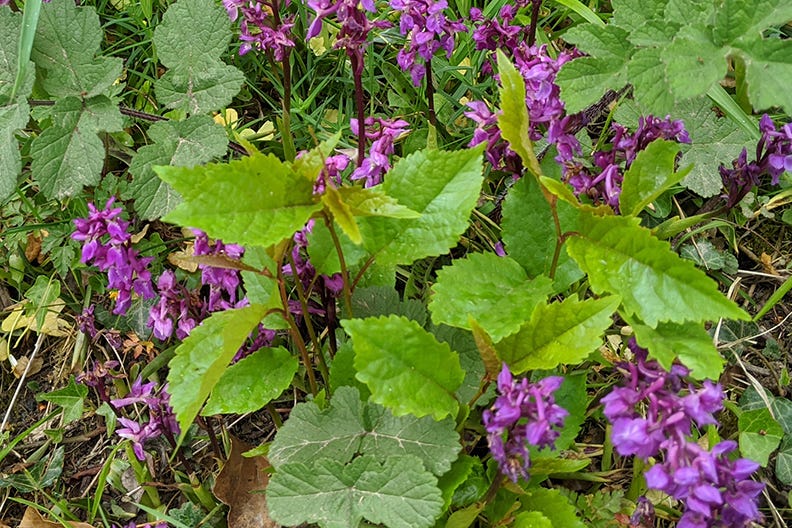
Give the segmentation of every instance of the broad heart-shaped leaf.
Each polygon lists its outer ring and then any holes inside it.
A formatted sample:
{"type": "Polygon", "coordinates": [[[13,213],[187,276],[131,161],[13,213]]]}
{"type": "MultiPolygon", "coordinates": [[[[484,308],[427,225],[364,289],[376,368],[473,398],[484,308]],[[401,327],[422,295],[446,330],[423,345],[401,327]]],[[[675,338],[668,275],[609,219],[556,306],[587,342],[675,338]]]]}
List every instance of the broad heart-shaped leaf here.
{"type": "MultiPolygon", "coordinates": [[[[557,240],[551,208],[534,178],[521,178],[511,188],[503,204],[502,238],[508,255],[522,265],[530,277],[549,274],[552,263],[557,240]]],[[[563,291],[573,282],[581,278],[583,274],[577,265],[562,247],[558,261],[554,283],[554,292],[563,291]]],[[[576,230],[579,216],[577,209],[565,201],[557,200],[557,210],[561,227],[564,232],[576,230]]]]}
{"type": "Polygon", "coordinates": [[[158,101],[168,108],[182,110],[187,113],[194,114],[209,112],[229,105],[234,96],[238,93],[244,80],[244,76],[241,71],[234,67],[218,61],[212,61],[199,66],[171,69],[154,83],[158,101]]]}
{"type": "Polygon", "coordinates": [[[281,466],[272,477],[267,488],[267,501],[271,518],[284,525],[294,526],[303,523],[315,523],[324,528],[357,528],[363,519],[375,524],[381,524],[391,528],[430,528],[440,513],[443,503],[436,477],[426,471],[418,458],[409,456],[390,457],[381,463],[371,456],[361,456],[346,465],[335,460],[322,458],[308,464],[298,463],[281,466]]]}
{"type": "Polygon", "coordinates": [[[738,418],[739,440],[739,446],[742,456],[758,462],[763,468],[767,465],[769,457],[779,445],[785,433],[766,407],[754,410],[743,411],[738,418]]]}
{"type": "Polygon", "coordinates": [[[210,60],[219,60],[228,47],[232,36],[229,18],[224,9],[211,0],[181,0],[170,5],[164,15],[154,34],[154,44],[157,49],[157,55],[161,63],[168,68],[199,66],[210,60]]]}
{"type": "Polygon", "coordinates": [[[448,418],[439,422],[429,417],[418,418],[412,415],[397,417],[380,405],[361,402],[358,389],[350,387],[340,387],[335,391],[327,408],[322,410],[313,402],[300,403],[294,407],[289,418],[278,432],[270,448],[268,457],[272,465],[279,469],[281,465],[299,462],[307,463],[320,458],[329,458],[345,464],[358,455],[372,456],[381,462],[390,456],[412,455],[420,459],[427,470],[438,476],[449,470],[460,449],[459,436],[456,432],[454,420],[448,418]]]}
{"type": "Polygon", "coordinates": [[[84,186],[95,185],[99,182],[105,155],[104,145],[97,135],[99,131],[115,132],[122,130],[123,120],[118,108],[108,97],[101,95],[85,100],[74,97],[66,97],[57,101],[52,110],[53,125],[46,129],[32,142],[30,154],[32,158],[31,169],[34,178],[39,182],[41,191],[47,196],[53,198],[61,198],[79,193],[84,186]]]}
{"type": "Polygon", "coordinates": [[[215,313],[195,328],[176,350],[176,354],[169,364],[168,380],[171,397],[170,401],[181,429],[180,443],[210,393],[222,376],[228,364],[267,311],[261,305],[251,305],[244,308],[215,313]]]}
{"type": "Polygon", "coordinates": [[[258,410],[278,396],[289,387],[299,365],[297,359],[288,351],[280,346],[276,348],[264,348],[228,367],[217,382],[208,401],[202,411],[203,415],[230,413],[242,414],[258,410]]]}
{"type": "Polygon", "coordinates": [[[82,384],[78,385],[75,382],[75,378],[71,377],[67,386],[62,389],[47,393],[41,395],[40,399],[48,401],[60,406],[63,408],[63,423],[66,424],[81,418],[83,413],[84,399],[88,393],[88,387],[82,384]]]}
{"type": "Polygon", "coordinates": [[[592,289],[596,294],[611,293],[621,296],[626,316],[635,315],[654,329],[659,322],[702,322],[723,317],[747,321],[750,316],[719,292],[716,283],[695,267],[694,263],[682,259],[671,250],[669,244],[654,237],[649,230],[639,226],[639,219],[615,216],[598,217],[582,211],[578,232],[567,241],[567,251],[588,275],[592,289]]]}
{"type": "Polygon", "coordinates": [[[26,126],[30,109],[25,99],[21,99],[19,102],[6,106],[0,106],[0,203],[17,188],[17,180],[22,168],[18,142],[14,136],[15,131],[26,126]]]}
{"type": "Polygon", "coordinates": [[[438,272],[429,307],[434,324],[441,324],[470,329],[469,317],[473,317],[495,342],[517,331],[523,323],[529,319],[536,305],[543,302],[552,291],[552,281],[544,275],[530,281],[525,271],[517,262],[507,257],[500,257],[492,253],[477,253],[455,261],[438,272]]]}
{"type": "Polygon", "coordinates": [[[271,246],[290,236],[304,225],[313,213],[321,210],[321,204],[316,203],[312,192],[313,183],[297,175],[288,164],[283,163],[274,156],[257,154],[249,157],[221,164],[213,163],[192,168],[178,167],[159,167],[155,170],[162,180],[170,184],[183,198],[183,202],[165,216],[164,220],[201,229],[212,237],[244,245],[271,246]]]}
{"type": "Polygon", "coordinates": [[[681,146],[683,153],[682,164],[692,164],[693,168],[682,182],[684,186],[703,197],[710,197],[720,193],[723,184],[717,168],[721,164],[730,167],[730,161],[738,157],[742,148],[749,148],[756,143],[744,130],[731,120],[725,117],[720,117],[712,108],[712,102],[703,96],[677,105],[673,115],[682,119],[691,139],[691,144],[681,146]]]}
{"type": "Polygon", "coordinates": [[[776,455],[775,474],[777,479],[787,486],[792,486],[792,435],[786,433],[776,455]]]}
{"type": "Polygon", "coordinates": [[[442,255],[456,244],[460,235],[467,229],[469,216],[478,198],[482,180],[482,148],[475,148],[450,152],[435,150],[419,151],[399,160],[387,175],[380,190],[408,208],[420,214],[420,218],[361,217],[358,221],[365,248],[376,257],[378,263],[383,266],[410,264],[423,257],[442,255]]]}
{"type": "Polygon", "coordinates": [[[758,39],[753,41],[739,44],[746,67],[746,81],[751,102],[756,109],[763,109],[780,106],[788,113],[792,113],[792,92],[788,89],[792,81],[792,42],[785,40],[758,39]]]}
{"type": "Polygon", "coordinates": [[[225,130],[206,115],[189,116],[184,121],[165,121],[152,124],[148,130],[148,134],[153,143],[139,148],[129,167],[129,173],[134,175],[124,198],[135,199],[134,208],[142,218],[149,220],[160,218],[172,210],[180,200],[178,194],[167,184],[157,177],[153,169],[155,165],[189,166],[202,164],[222,155],[226,152],[228,141],[225,130]]]}
{"type": "Polygon", "coordinates": [[[625,174],[619,199],[620,207],[622,215],[637,215],[648,205],[672,186],[677,183],[689,172],[689,168],[678,172],[674,172],[676,156],[680,149],[678,143],[664,140],[655,140],[639,153],[625,174]]]}
{"type": "Polygon", "coordinates": [[[36,65],[45,71],[43,87],[51,95],[58,97],[76,96],[81,97],[93,97],[106,91],[122,73],[122,62],[121,58],[93,57],[98,51],[103,36],[98,15],[93,7],[75,7],[75,3],[68,0],[54,0],[41,8],[31,56],[36,65]]]}
{"type": "Polygon", "coordinates": [[[498,66],[501,84],[500,94],[501,102],[501,113],[498,117],[498,126],[504,139],[508,141],[510,148],[519,155],[525,167],[536,176],[541,174],[529,135],[530,127],[529,116],[525,101],[526,93],[525,82],[521,74],[507,58],[503,52],[498,49],[497,54],[498,66]]]}
{"type": "Polygon", "coordinates": [[[386,317],[345,320],[341,324],[353,340],[357,378],[367,384],[372,393],[371,401],[382,404],[393,411],[396,416],[411,413],[417,416],[432,415],[437,421],[449,415],[455,416],[459,406],[453,394],[465,378],[460,366],[458,354],[450,349],[449,345],[439,342],[416,322],[403,317],[393,315],[386,317]]]}
{"type": "Polygon", "coordinates": [[[514,373],[518,374],[530,369],[550,369],[562,364],[573,364],[582,361],[601,344],[601,336],[611,323],[611,316],[619,306],[620,298],[616,296],[609,296],[601,299],[588,299],[580,302],[574,297],[568,297],[563,301],[546,305],[541,303],[535,310],[530,320],[515,334],[510,335],[495,346],[502,361],[506,362],[514,373]]]}
{"type": "Polygon", "coordinates": [[[717,380],[722,372],[724,361],[714,344],[712,338],[702,324],[693,322],[681,323],[660,323],[653,329],[634,318],[625,316],[626,321],[633,329],[638,345],[648,350],[650,356],[658,361],[666,370],[670,370],[674,360],[678,357],[683,364],[691,370],[691,375],[697,379],[707,379],[717,380]]]}

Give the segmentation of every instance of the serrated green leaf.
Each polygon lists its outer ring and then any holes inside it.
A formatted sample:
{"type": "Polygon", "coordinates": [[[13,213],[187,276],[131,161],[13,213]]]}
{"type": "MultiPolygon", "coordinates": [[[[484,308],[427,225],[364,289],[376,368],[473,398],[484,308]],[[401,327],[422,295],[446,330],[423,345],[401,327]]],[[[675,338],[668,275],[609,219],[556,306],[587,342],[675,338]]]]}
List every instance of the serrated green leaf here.
{"type": "MultiPolygon", "coordinates": [[[[0,34],[0,106],[8,104],[22,104],[27,101],[27,97],[30,95],[35,77],[35,68],[33,63],[28,60],[21,79],[21,85],[17,87],[16,93],[13,94],[19,67],[19,54],[24,22],[22,14],[8,9],[2,9],[0,13],[0,26],[3,30],[0,34]]],[[[0,160],[4,156],[0,155],[0,160]]]]}
{"type": "Polygon", "coordinates": [[[611,4],[613,8],[613,24],[627,29],[631,29],[639,26],[661,16],[668,1],[669,0],[646,0],[638,4],[630,0],[612,0],[611,4]]]}
{"type": "Polygon", "coordinates": [[[180,201],[179,195],[166,183],[157,177],[153,169],[157,165],[187,166],[200,165],[222,155],[226,152],[228,141],[225,131],[208,116],[198,115],[189,117],[182,121],[165,121],[152,124],[147,131],[153,143],[139,148],[129,167],[129,172],[133,176],[124,198],[135,200],[134,205],[136,211],[143,219],[152,220],[162,217],[172,210],[180,201]]]}
{"type": "Polygon", "coordinates": [[[180,443],[207,398],[222,376],[227,366],[240,347],[263,317],[266,311],[262,306],[251,305],[244,308],[214,313],[199,326],[195,328],[176,350],[176,354],[169,364],[168,380],[171,397],[170,401],[181,429],[180,443]]]}
{"type": "Polygon", "coordinates": [[[169,108],[183,111],[190,114],[204,113],[228,106],[239,91],[244,80],[244,74],[235,67],[218,62],[208,62],[200,67],[171,69],[155,82],[155,91],[159,102],[169,108]]]}
{"type": "Polygon", "coordinates": [[[424,470],[419,459],[412,457],[391,457],[381,464],[370,456],[362,456],[345,465],[330,459],[319,459],[310,464],[289,464],[281,467],[272,477],[267,488],[267,503],[271,517],[277,522],[286,525],[295,525],[307,522],[315,523],[324,528],[356,528],[364,519],[374,524],[381,524],[394,528],[427,528],[433,526],[436,517],[440,514],[443,503],[436,477],[424,470]]]}
{"type": "Polygon", "coordinates": [[[76,384],[74,377],[72,375],[67,386],[61,389],[40,395],[39,399],[51,402],[63,408],[63,423],[66,424],[81,418],[83,412],[84,400],[88,393],[88,386],[76,384]]]}
{"type": "Polygon", "coordinates": [[[665,70],[664,60],[674,60],[665,57],[663,49],[659,47],[640,48],[633,54],[627,67],[627,77],[634,86],[634,98],[648,112],[658,115],[667,115],[674,109],[675,100],[665,70]]]}
{"type": "Polygon", "coordinates": [[[427,320],[427,310],[423,303],[415,299],[402,300],[393,286],[369,286],[371,287],[356,288],[352,296],[352,309],[355,317],[362,318],[375,317],[385,315],[399,315],[415,321],[423,327],[427,320]]]}
{"type": "Polygon", "coordinates": [[[376,217],[359,217],[358,222],[363,238],[365,248],[374,255],[381,266],[409,264],[421,258],[440,255],[446,252],[456,244],[460,235],[467,229],[469,216],[478,199],[482,180],[482,154],[480,148],[449,152],[437,150],[419,151],[399,160],[387,175],[381,189],[383,193],[396,199],[399,203],[420,214],[419,218],[408,219],[376,217]]]}
{"type": "Polygon", "coordinates": [[[719,193],[723,185],[718,169],[719,164],[730,165],[730,160],[737,158],[742,148],[750,148],[755,142],[746,132],[730,119],[719,116],[712,108],[712,104],[709,99],[702,97],[677,105],[673,116],[683,119],[691,140],[691,145],[682,145],[682,164],[693,164],[693,168],[682,182],[684,186],[703,197],[710,197],[719,193]]]}
{"type": "Polygon", "coordinates": [[[500,257],[492,253],[477,253],[456,261],[438,272],[429,307],[434,324],[441,324],[470,329],[469,316],[473,318],[492,338],[493,342],[497,342],[518,330],[522,324],[528,320],[537,304],[542,303],[552,291],[552,280],[542,275],[530,280],[522,267],[515,261],[507,257],[500,257]]]}
{"type": "Polygon", "coordinates": [[[777,479],[783,484],[787,486],[792,486],[792,435],[787,434],[784,438],[780,446],[776,456],[775,473],[777,479]]]}
{"type": "Polygon", "coordinates": [[[596,294],[611,293],[621,296],[626,316],[636,315],[650,327],[656,327],[659,322],[700,322],[725,318],[747,320],[749,315],[719,292],[715,283],[689,261],[682,259],[671,250],[667,242],[656,239],[649,230],[639,226],[639,219],[613,216],[599,217],[583,212],[578,232],[568,240],[568,251],[582,269],[588,273],[592,289],[596,294]]]}
{"type": "MultiPolygon", "coordinates": [[[[342,272],[337,249],[330,232],[326,225],[322,222],[316,222],[312,230],[308,235],[308,245],[307,252],[316,271],[321,274],[330,275],[342,272]]],[[[338,225],[334,225],[344,257],[345,263],[348,269],[355,269],[367,255],[366,250],[360,245],[354,244],[338,225]]]]}
{"type": "Polygon", "coordinates": [[[459,364],[459,357],[447,344],[439,342],[415,322],[403,317],[392,315],[388,317],[346,320],[340,323],[352,338],[355,352],[355,367],[358,371],[357,378],[367,384],[372,393],[371,400],[386,406],[397,415],[412,414],[423,416],[430,414],[438,421],[448,415],[455,416],[458,408],[454,393],[464,380],[464,373],[459,364]],[[391,336],[400,336],[397,341],[391,336]]]}
{"type": "Polygon", "coordinates": [[[635,216],[647,206],[672,186],[677,183],[689,172],[690,168],[675,172],[675,160],[680,148],[678,143],[664,140],[654,140],[643,151],[639,152],[630,167],[625,173],[622,185],[622,191],[619,197],[620,208],[623,215],[635,216]]]}
{"type": "Polygon", "coordinates": [[[736,273],[738,269],[738,262],[736,258],[728,249],[722,250],[717,249],[709,240],[699,240],[694,243],[687,243],[681,246],[679,250],[680,256],[688,259],[708,270],[723,270],[727,273],[736,273]]]}
{"type": "Polygon", "coordinates": [[[328,407],[322,411],[314,402],[301,403],[294,407],[290,416],[278,433],[269,450],[268,458],[277,470],[284,464],[310,461],[322,458],[331,458],[342,463],[350,462],[356,455],[368,455],[382,462],[388,457],[410,455],[419,458],[427,469],[435,475],[441,475],[449,470],[460,449],[459,439],[453,420],[448,419],[438,422],[429,417],[418,418],[411,415],[396,417],[381,405],[361,402],[358,389],[351,387],[339,387],[333,396],[328,407]]]}
{"type": "Polygon", "coordinates": [[[392,197],[385,194],[374,188],[348,187],[342,187],[337,190],[341,195],[344,202],[348,205],[355,216],[378,216],[407,219],[416,218],[421,217],[420,213],[416,212],[401,204],[392,197]]]}
{"type": "MultiPolygon", "coordinates": [[[[539,189],[538,183],[532,178],[522,178],[512,186],[503,204],[502,238],[508,255],[519,263],[528,273],[530,277],[549,274],[551,267],[557,239],[551,208],[539,189]]],[[[563,291],[573,282],[581,278],[583,274],[577,265],[562,247],[559,257],[554,282],[554,292],[563,291]]],[[[558,200],[556,206],[562,232],[575,231],[579,215],[577,209],[563,200],[558,200]]]]}
{"type": "Polygon", "coordinates": [[[504,139],[509,142],[509,147],[519,155],[525,167],[537,177],[541,174],[529,134],[530,129],[529,116],[525,101],[526,95],[525,81],[520,73],[501,50],[497,50],[497,59],[501,86],[500,91],[501,111],[497,119],[499,128],[504,139]]]}
{"type": "Polygon", "coordinates": [[[730,44],[740,39],[760,37],[763,30],[771,26],[781,25],[792,19],[792,4],[785,0],[755,0],[748,2],[741,0],[719,0],[715,12],[713,36],[718,44],[723,45],[730,44]]]}
{"type": "Polygon", "coordinates": [[[24,98],[18,103],[0,107],[0,202],[8,196],[17,188],[17,180],[22,168],[19,146],[14,134],[16,130],[24,127],[27,123],[30,109],[24,98]]]}
{"type": "MultiPolygon", "coordinates": [[[[555,441],[551,456],[557,456],[558,452],[569,448],[573,445],[582,425],[586,418],[586,412],[588,405],[588,400],[586,382],[586,376],[583,372],[564,376],[564,380],[562,384],[554,393],[555,402],[569,413],[565,419],[559,436],[555,441]]],[[[541,451],[540,456],[544,455],[547,451],[541,451]]]]}
{"type": "Polygon", "coordinates": [[[723,371],[724,361],[714,344],[712,338],[702,325],[694,322],[682,323],[658,323],[656,328],[652,328],[633,318],[627,317],[627,321],[633,329],[637,343],[642,347],[648,350],[651,357],[657,360],[668,371],[677,357],[687,367],[691,370],[691,375],[697,379],[708,379],[717,380],[723,371]]]}
{"type": "Polygon", "coordinates": [[[159,60],[168,68],[201,66],[208,60],[218,60],[227,49],[232,37],[228,14],[212,0],[186,0],[176,2],[169,6],[155,32],[153,38],[159,60]]]}
{"type": "Polygon", "coordinates": [[[74,3],[68,0],[55,0],[42,6],[31,56],[38,67],[44,69],[43,87],[50,94],[57,97],[75,96],[80,97],[92,97],[105,92],[122,73],[122,62],[121,58],[94,57],[99,50],[103,36],[98,15],[93,7],[76,7],[74,3]]]}
{"type": "Polygon", "coordinates": [[[598,59],[594,57],[581,57],[573,60],[563,65],[557,74],[555,82],[561,88],[561,97],[564,101],[566,110],[570,114],[579,112],[599,100],[606,91],[612,89],[620,89],[628,82],[627,69],[627,58],[620,58],[598,59]]]}
{"type": "Polygon", "coordinates": [[[518,498],[522,504],[521,511],[532,512],[539,512],[544,516],[551,521],[553,527],[576,528],[586,528],[577,516],[575,507],[557,490],[538,487],[533,487],[518,498]]]}
{"type": "Polygon", "coordinates": [[[603,59],[614,59],[624,61],[629,57],[631,51],[628,42],[629,32],[624,29],[611,25],[601,28],[591,24],[580,24],[571,28],[564,33],[564,40],[579,47],[578,48],[591,56],[603,59]]]}
{"type": "Polygon", "coordinates": [[[792,113],[792,92],[788,89],[792,81],[792,44],[789,40],[769,39],[751,41],[740,45],[741,55],[746,67],[746,82],[752,105],[757,109],[765,109],[777,106],[781,107],[788,113],[792,113]]]}
{"type": "MultiPolygon", "coordinates": [[[[464,380],[456,392],[458,401],[465,403],[470,401],[480,388],[482,380],[487,373],[485,365],[476,343],[470,332],[445,325],[441,325],[430,329],[437,340],[448,344],[452,350],[458,353],[460,365],[465,374],[464,380]]],[[[486,392],[479,398],[478,405],[485,405],[494,395],[494,387],[491,383],[486,392]]],[[[498,360],[498,364],[491,376],[495,379],[502,366],[498,360]]]]}
{"type": "Polygon", "coordinates": [[[552,522],[540,512],[533,511],[531,512],[523,512],[517,515],[514,519],[514,523],[512,526],[515,528],[553,528],[552,522]]]}
{"type": "Polygon", "coordinates": [[[773,418],[768,409],[763,408],[749,411],[743,411],[738,418],[739,440],[739,446],[741,455],[758,463],[763,467],[766,467],[770,456],[779,445],[784,434],[783,429],[773,418]]]}
{"type": "Polygon", "coordinates": [[[201,413],[203,415],[230,413],[242,414],[258,410],[277,397],[290,386],[292,380],[298,369],[299,363],[292,353],[281,347],[261,349],[227,368],[215,385],[210,397],[201,413]]]}
{"type": "Polygon", "coordinates": [[[351,208],[343,199],[342,195],[333,187],[329,186],[321,198],[322,202],[330,212],[334,221],[338,224],[350,240],[355,244],[361,244],[362,240],[360,231],[351,208]]]}
{"type": "Polygon", "coordinates": [[[354,366],[354,352],[351,341],[346,341],[338,348],[330,366],[330,377],[329,384],[333,394],[340,388],[345,386],[357,388],[363,400],[368,401],[370,394],[368,387],[356,378],[357,371],[354,366]]]}
{"type": "Polygon", "coordinates": [[[473,468],[477,461],[476,457],[463,454],[453,462],[450,469],[439,478],[438,486],[441,490],[444,503],[444,510],[448,508],[455,491],[460,486],[465,482],[472,472],[473,468]]]}
{"type": "Polygon", "coordinates": [[[616,311],[620,301],[619,296],[610,296],[600,299],[588,299],[580,302],[574,297],[568,297],[563,301],[546,305],[541,303],[535,310],[530,321],[523,325],[517,333],[511,335],[495,345],[501,359],[506,362],[514,373],[518,374],[530,369],[550,369],[562,364],[574,364],[583,360],[601,344],[601,337],[605,330],[611,323],[611,315],[616,311]]]}
{"type": "Polygon", "coordinates": [[[177,167],[159,167],[155,170],[162,180],[168,183],[182,196],[183,202],[165,216],[163,220],[201,229],[211,237],[244,245],[268,246],[279,242],[303,227],[312,214],[321,209],[321,204],[316,203],[312,192],[313,184],[299,176],[286,164],[270,155],[256,155],[222,164],[213,163],[193,168],[177,167]],[[219,200],[225,196],[235,197],[235,200],[219,200]]]}
{"type": "Polygon", "coordinates": [[[708,91],[710,87],[723,78],[727,70],[726,55],[726,50],[714,45],[711,39],[711,33],[710,29],[701,25],[685,26],[672,40],[670,46],[664,48],[666,78],[675,97],[679,100],[700,96],[708,91]]]}

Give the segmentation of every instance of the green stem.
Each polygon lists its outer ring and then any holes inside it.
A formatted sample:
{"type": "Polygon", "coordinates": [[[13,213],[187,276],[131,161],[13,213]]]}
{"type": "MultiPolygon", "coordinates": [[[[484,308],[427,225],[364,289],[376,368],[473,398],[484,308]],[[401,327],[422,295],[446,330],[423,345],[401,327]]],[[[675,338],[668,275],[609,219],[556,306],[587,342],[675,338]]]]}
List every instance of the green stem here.
{"type": "Polygon", "coordinates": [[[752,113],[752,107],[749,100],[748,93],[748,89],[746,79],[746,66],[744,61],[741,57],[735,56],[732,57],[734,66],[735,78],[735,100],[744,112],[749,115],[752,113]]]}
{"type": "Polygon", "coordinates": [[[324,221],[329,231],[335,247],[339,260],[343,282],[343,295],[346,314],[348,318],[352,318],[352,304],[351,300],[352,286],[350,283],[349,272],[340,242],[340,241],[332,221],[327,214],[324,215],[324,221]]]}
{"type": "Polygon", "coordinates": [[[556,233],[556,243],[549,273],[549,279],[555,279],[555,275],[560,257],[561,249],[564,242],[564,238],[557,209],[557,204],[558,200],[557,196],[553,195],[548,199],[556,233]]]}
{"type": "Polygon", "coordinates": [[[270,415],[276,430],[281,428],[283,424],[281,417],[274,405],[275,404],[269,403],[266,407],[270,415]]]}

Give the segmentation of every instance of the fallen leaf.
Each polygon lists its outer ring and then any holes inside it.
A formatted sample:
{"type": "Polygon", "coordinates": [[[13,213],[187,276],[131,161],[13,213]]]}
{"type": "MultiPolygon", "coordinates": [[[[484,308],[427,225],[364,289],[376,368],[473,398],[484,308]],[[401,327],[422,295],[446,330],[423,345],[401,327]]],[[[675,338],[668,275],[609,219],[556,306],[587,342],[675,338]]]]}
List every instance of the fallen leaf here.
{"type": "Polygon", "coordinates": [[[136,244],[145,237],[149,228],[149,224],[146,224],[141,231],[131,236],[130,240],[132,244],[136,244]]]}
{"type": "Polygon", "coordinates": [[[42,238],[32,232],[29,232],[27,238],[27,242],[24,253],[26,258],[30,263],[37,259],[41,251],[41,246],[42,238]]]}
{"type": "Polygon", "coordinates": [[[43,358],[36,356],[31,363],[28,357],[24,356],[18,359],[18,363],[13,367],[13,373],[16,378],[21,378],[25,373],[25,369],[28,368],[26,376],[31,376],[41,371],[43,364],[43,358]],[[30,362],[30,368],[26,367],[30,362]]]}
{"type": "Polygon", "coordinates": [[[0,361],[4,361],[8,359],[10,350],[8,342],[4,337],[0,337],[0,361]]]}
{"type": "Polygon", "coordinates": [[[269,517],[264,490],[268,484],[269,474],[266,470],[270,467],[268,460],[262,456],[244,458],[241,454],[254,448],[235,437],[231,437],[231,452],[228,460],[216,479],[213,490],[216,497],[230,507],[227,519],[228,528],[280,528],[278,524],[269,517]]]}
{"type": "MultiPolygon", "coordinates": [[[[63,524],[45,519],[41,515],[35,508],[28,506],[18,527],[19,528],[62,528],[63,524]]],[[[86,523],[73,521],[67,521],[64,523],[72,528],[93,528],[92,525],[86,523]]]]}
{"type": "Polygon", "coordinates": [[[4,319],[0,328],[4,332],[9,333],[16,330],[28,328],[33,331],[56,337],[64,337],[71,333],[72,325],[67,321],[59,317],[59,313],[64,309],[65,303],[62,299],[58,298],[52,304],[48,306],[41,329],[39,329],[36,320],[36,314],[25,315],[25,302],[15,305],[13,311],[4,319]]]}

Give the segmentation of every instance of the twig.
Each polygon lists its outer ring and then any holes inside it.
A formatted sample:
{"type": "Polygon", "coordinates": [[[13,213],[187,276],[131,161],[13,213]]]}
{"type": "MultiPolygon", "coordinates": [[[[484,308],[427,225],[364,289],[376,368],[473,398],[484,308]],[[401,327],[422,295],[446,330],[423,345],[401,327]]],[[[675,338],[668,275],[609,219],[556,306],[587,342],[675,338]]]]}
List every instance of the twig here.
{"type": "Polygon", "coordinates": [[[5,431],[12,409],[24,383],[29,370],[37,353],[40,349],[45,333],[39,333],[35,345],[34,349],[20,378],[16,389],[9,404],[1,425],[0,426],[0,432],[5,431]]]}

